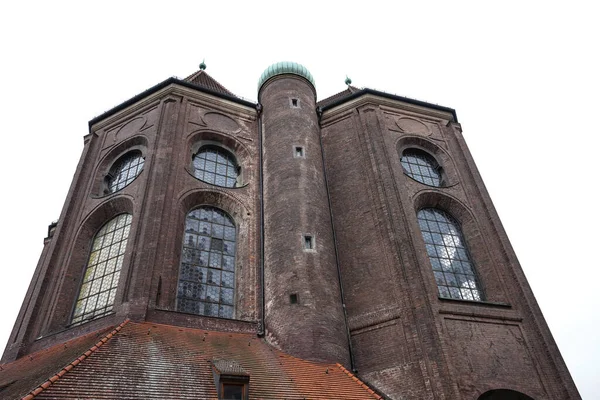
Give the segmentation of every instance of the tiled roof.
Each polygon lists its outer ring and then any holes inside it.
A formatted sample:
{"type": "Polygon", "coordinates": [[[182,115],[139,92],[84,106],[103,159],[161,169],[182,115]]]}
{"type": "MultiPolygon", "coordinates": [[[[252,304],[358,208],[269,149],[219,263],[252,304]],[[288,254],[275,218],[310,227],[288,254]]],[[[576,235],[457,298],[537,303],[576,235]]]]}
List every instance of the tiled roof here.
{"type": "Polygon", "coordinates": [[[100,330],[25,356],[7,364],[0,365],[0,399],[17,399],[25,396],[59,372],[70,365],[109,333],[114,328],[100,330]]]}
{"type": "Polygon", "coordinates": [[[215,360],[213,363],[217,371],[222,374],[244,376],[249,376],[248,372],[244,370],[242,366],[234,360],[215,360]]]}
{"type": "MultiPolygon", "coordinates": [[[[51,363],[55,369],[48,367],[33,374],[40,378],[35,381],[29,377],[29,391],[36,390],[35,385],[41,385],[35,393],[39,399],[89,398],[103,399],[216,399],[217,395],[211,367],[220,360],[227,360],[250,375],[249,399],[377,399],[381,398],[341,365],[312,362],[290,356],[270,346],[263,340],[251,334],[225,333],[147,323],[128,323],[120,326],[103,338],[103,344],[81,357],[75,350],[69,354],[74,357],[69,361],[80,360],[77,365],[61,375],[61,367],[71,365],[64,355],[51,363]]],[[[26,364],[27,360],[19,359],[5,367],[14,370],[13,364],[26,364]]],[[[52,357],[40,358],[36,364],[50,363],[52,357]]],[[[83,342],[89,344],[91,340],[74,339],[84,348],[83,342]]],[[[58,358],[57,350],[47,349],[58,358]]],[[[13,372],[13,379],[20,379],[13,372]]],[[[4,392],[0,392],[0,397],[4,398],[4,392]]]]}
{"type": "Polygon", "coordinates": [[[361,90],[361,89],[355,87],[350,85],[348,85],[347,89],[334,95],[327,98],[319,101],[317,102],[317,106],[323,107],[353,94],[361,90]]]}
{"type": "Polygon", "coordinates": [[[223,94],[234,97],[238,97],[231,92],[209,75],[203,70],[200,70],[184,79],[186,81],[201,87],[203,87],[215,92],[223,94]]]}

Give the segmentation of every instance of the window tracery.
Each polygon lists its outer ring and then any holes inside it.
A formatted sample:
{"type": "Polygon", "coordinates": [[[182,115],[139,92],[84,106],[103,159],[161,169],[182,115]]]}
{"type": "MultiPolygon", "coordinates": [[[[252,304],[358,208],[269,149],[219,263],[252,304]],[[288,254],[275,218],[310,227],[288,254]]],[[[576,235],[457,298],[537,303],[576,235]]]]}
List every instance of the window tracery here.
{"type": "Polygon", "coordinates": [[[401,162],[404,171],[407,175],[421,183],[431,186],[439,187],[442,186],[442,178],[441,169],[436,160],[430,155],[424,151],[412,148],[409,148],[404,151],[401,158],[401,162]]]}
{"type": "Polygon", "coordinates": [[[91,251],[73,313],[72,324],[79,324],[106,315],[112,311],[129,234],[132,218],[131,214],[120,214],[105,224],[98,232],[94,238],[91,251]]]}
{"type": "Polygon", "coordinates": [[[107,188],[108,193],[114,193],[122,189],[128,185],[140,174],[143,169],[144,163],[144,159],[140,151],[132,151],[123,156],[114,164],[106,178],[107,188]]]}
{"type": "Polygon", "coordinates": [[[223,187],[235,187],[239,173],[239,168],[235,159],[229,152],[216,146],[202,146],[199,150],[193,157],[192,163],[195,177],[205,182],[223,187]]]}
{"type": "Polygon", "coordinates": [[[482,301],[483,297],[474,268],[459,225],[450,215],[443,211],[433,208],[423,208],[417,214],[418,221],[438,288],[440,297],[467,300],[482,301]]]}
{"type": "Polygon", "coordinates": [[[236,228],[230,217],[223,211],[213,207],[204,206],[189,212],[186,218],[177,295],[177,310],[194,314],[227,318],[233,318],[234,304],[236,228]]]}

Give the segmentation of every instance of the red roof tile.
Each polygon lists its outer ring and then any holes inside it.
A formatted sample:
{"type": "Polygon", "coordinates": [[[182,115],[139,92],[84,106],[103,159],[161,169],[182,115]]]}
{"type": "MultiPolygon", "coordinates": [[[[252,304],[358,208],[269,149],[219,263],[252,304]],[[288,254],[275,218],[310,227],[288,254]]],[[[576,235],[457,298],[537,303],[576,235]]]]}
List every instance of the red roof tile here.
{"type": "Polygon", "coordinates": [[[110,327],[94,332],[28,355],[6,364],[0,365],[0,399],[17,399],[27,395],[34,390],[38,392],[44,390],[40,387],[43,383],[46,387],[56,381],[68,371],[73,368],[73,363],[103,337],[114,328],[110,327]]]}
{"type": "Polygon", "coordinates": [[[217,395],[212,372],[213,361],[222,360],[234,361],[238,367],[250,375],[249,399],[377,399],[381,398],[339,364],[329,364],[307,361],[290,356],[270,346],[263,340],[251,334],[223,333],[155,324],[129,322],[94,350],[86,351],[82,360],[75,356],[69,372],[54,375],[50,373],[40,380],[44,383],[33,391],[38,399],[84,398],[105,399],[216,399],[217,395]]]}

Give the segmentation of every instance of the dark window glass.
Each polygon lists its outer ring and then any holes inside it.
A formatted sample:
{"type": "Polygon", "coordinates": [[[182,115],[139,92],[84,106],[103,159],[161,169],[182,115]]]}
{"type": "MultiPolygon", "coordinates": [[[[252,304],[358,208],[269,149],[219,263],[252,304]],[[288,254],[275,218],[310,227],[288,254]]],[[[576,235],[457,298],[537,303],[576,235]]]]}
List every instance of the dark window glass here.
{"type": "Polygon", "coordinates": [[[112,167],[107,179],[109,193],[113,193],[118,191],[129,185],[142,170],[144,165],[144,159],[139,151],[132,152],[119,159],[116,164],[112,167]]]}
{"type": "Polygon", "coordinates": [[[235,187],[238,175],[238,166],[233,156],[228,152],[217,147],[205,146],[200,149],[193,157],[193,165],[195,177],[205,182],[219,186],[226,187],[235,187]]]}
{"type": "Polygon", "coordinates": [[[225,400],[242,400],[243,396],[243,386],[241,385],[237,385],[223,384],[223,388],[222,399],[225,400]]]}
{"type": "Polygon", "coordinates": [[[187,215],[179,276],[177,298],[177,310],[194,314],[229,318],[233,318],[236,230],[231,218],[221,210],[213,207],[202,207],[192,211],[187,215]]]}
{"type": "Polygon", "coordinates": [[[418,220],[438,288],[440,297],[479,301],[483,300],[483,296],[461,231],[457,223],[448,213],[432,208],[427,208],[418,211],[418,220]]]}
{"type": "Polygon", "coordinates": [[[112,310],[129,233],[132,217],[128,214],[121,214],[105,224],[95,236],[87,265],[72,319],[72,324],[77,324],[106,315],[112,310]]]}
{"type": "Polygon", "coordinates": [[[403,152],[401,161],[404,171],[407,175],[416,180],[427,185],[439,187],[441,186],[441,175],[439,166],[433,157],[423,151],[415,149],[408,149],[403,152]]]}

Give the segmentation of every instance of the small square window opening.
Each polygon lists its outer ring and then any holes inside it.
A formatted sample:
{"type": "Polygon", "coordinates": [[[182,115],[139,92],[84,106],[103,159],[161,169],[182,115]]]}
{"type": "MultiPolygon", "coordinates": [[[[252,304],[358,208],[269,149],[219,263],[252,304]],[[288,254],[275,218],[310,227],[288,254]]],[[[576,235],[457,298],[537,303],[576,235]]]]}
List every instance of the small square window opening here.
{"type": "Polygon", "coordinates": [[[294,149],[294,157],[297,158],[304,158],[305,153],[304,152],[304,148],[301,146],[295,146],[294,149]]]}
{"type": "Polygon", "coordinates": [[[315,244],[314,237],[311,235],[304,235],[304,249],[307,250],[314,250],[315,248],[315,244]]]}
{"type": "Polygon", "coordinates": [[[291,99],[292,107],[298,107],[298,99],[294,98],[291,99]]]}

